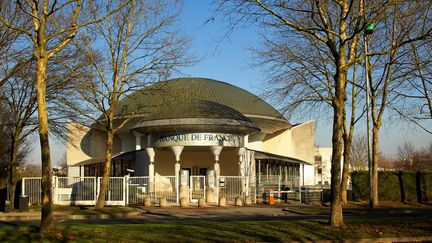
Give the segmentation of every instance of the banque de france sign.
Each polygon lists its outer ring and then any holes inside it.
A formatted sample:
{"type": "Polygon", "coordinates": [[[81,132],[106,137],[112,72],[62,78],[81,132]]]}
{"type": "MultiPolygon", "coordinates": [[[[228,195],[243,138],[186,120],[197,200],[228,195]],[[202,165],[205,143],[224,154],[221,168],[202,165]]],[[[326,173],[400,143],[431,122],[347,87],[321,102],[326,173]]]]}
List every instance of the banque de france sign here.
{"type": "Polygon", "coordinates": [[[165,147],[177,145],[192,146],[209,146],[220,145],[226,147],[239,147],[243,146],[243,136],[239,135],[232,134],[218,133],[178,133],[176,134],[171,134],[157,135],[155,134],[151,135],[151,140],[154,147],[165,147]]]}

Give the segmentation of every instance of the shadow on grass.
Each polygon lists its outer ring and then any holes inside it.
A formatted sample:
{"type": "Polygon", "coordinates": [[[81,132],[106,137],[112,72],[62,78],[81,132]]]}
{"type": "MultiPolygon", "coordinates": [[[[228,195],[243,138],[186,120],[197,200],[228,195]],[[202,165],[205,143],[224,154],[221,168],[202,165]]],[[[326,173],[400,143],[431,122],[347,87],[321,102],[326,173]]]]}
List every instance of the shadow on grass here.
{"type": "Polygon", "coordinates": [[[39,227],[33,226],[18,226],[14,224],[2,222],[1,223],[5,225],[1,225],[0,236],[0,242],[30,242],[39,241],[41,240],[41,236],[39,232],[39,227]]]}

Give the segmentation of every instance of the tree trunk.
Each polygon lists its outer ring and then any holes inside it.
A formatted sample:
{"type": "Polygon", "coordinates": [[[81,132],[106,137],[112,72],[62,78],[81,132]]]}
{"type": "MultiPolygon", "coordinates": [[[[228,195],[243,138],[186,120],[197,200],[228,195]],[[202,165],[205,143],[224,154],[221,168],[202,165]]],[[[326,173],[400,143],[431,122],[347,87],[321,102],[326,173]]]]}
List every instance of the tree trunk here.
{"type": "MultiPolygon", "coordinates": [[[[343,70],[340,68],[338,68],[337,72],[335,76],[335,96],[332,103],[334,114],[333,123],[332,146],[333,152],[332,150],[331,183],[331,208],[330,225],[337,227],[341,227],[344,225],[343,220],[343,215],[341,199],[341,163],[342,151],[343,119],[345,91],[345,76],[343,70]]],[[[340,67],[343,65],[338,65],[340,67]]]]}
{"type": "Polygon", "coordinates": [[[42,167],[42,174],[41,189],[42,193],[41,197],[42,201],[42,211],[40,229],[42,231],[47,231],[53,226],[52,201],[52,176],[50,155],[48,117],[46,103],[46,71],[48,59],[45,47],[39,47],[37,56],[36,79],[36,90],[38,107],[39,129],[39,136],[41,149],[42,167]]]}
{"type": "Polygon", "coordinates": [[[11,146],[12,146],[11,152],[11,156],[9,182],[9,194],[10,208],[13,209],[15,208],[15,191],[17,178],[16,177],[17,158],[18,148],[17,139],[13,138],[12,137],[12,142],[11,146]]]}
{"type": "MultiPolygon", "coordinates": [[[[104,172],[101,185],[100,184],[99,196],[96,204],[96,208],[100,209],[104,208],[105,202],[105,197],[108,189],[109,183],[109,179],[111,168],[112,155],[113,139],[114,133],[111,125],[110,124],[107,130],[106,151],[104,168],[104,172]]],[[[108,123],[111,123],[112,120],[109,120],[108,123]]]]}
{"type": "Polygon", "coordinates": [[[372,131],[372,175],[373,183],[372,187],[373,191],[373,200],[371,203],[371,208],[375,208],[379,206],[378,189],[378,173],[379,157],[378,140],[378,136],[379,128],[374,124],[372,131]]]}
{"type": "Polygon", "coordinates": [[[348,201],[347,196],[347,191],[349,172],[349,164],[351,153],[351,139],[349,136],[345,136],[344,141],[343,160],[343,165],[341,189],[341,195],[342,203],[346,205],[348,201]]]}

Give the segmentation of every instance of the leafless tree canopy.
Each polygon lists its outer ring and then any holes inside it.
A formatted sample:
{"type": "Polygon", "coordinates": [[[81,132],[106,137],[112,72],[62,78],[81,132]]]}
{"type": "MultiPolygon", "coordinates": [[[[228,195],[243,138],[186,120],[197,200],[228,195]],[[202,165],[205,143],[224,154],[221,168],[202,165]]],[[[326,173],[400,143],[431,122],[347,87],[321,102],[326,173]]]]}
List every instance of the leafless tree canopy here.
{"type": "Polygon", "coordinates": [[[354,170],[366,170],[368,165],[368,160],[367,155],[368,157],[367,144],[367,139],[366,135],[362,135],[358,136],[354,136],[351,146],[351,156],[350,165],[353,171],[354,170]]]}
{"type": "MultiPolygon", "coordinates": [[[[83,101],[77,110],[86,111],[81,113],[92,122],[100,122],[104,127],[106,122],[101,122],[100,118],[106,121],[111,111],[116,109],[116,104],[120,99],[133,92],[141,89],[160,80],[164,80],[181,66],[192,64],[191,56],[186,53],[189,47],[189,39],[176,28],[180,6],[178,1],[172,0],[164,0],[152,1],[138,0],[133,2],[114,14],[105,21],[84,28],[74,42],[75,46],[85,57],[85,62],[89,64],[88,75],[82,76],[76,87],[79,96],[83,101]]],[[[124,1],[109,1],[107,2],[96,2],[85,16],[92,18],[85,20],[90,22],[94,18],[98,18],[110,9],[119,5],[124,1]]]]}
{"type": "MultiPolygon", "coordinates": [[[[191,56],[186,53],[189,47],[189,39],[182,35],[176,27],[179,15],[180,3],[175,0],[160,0],[156,1],[138,0],[132,0],[117,12],[111,15],[103,21],[84,27],[73,42],[75,48],[83,55],[84,59],[86,74],[79,77],[74,89],[78,91],[75,95],[80,102],[67,102],[67,105],[80,114],[83,121],[96,126],[106,132],[106,148],[104,174],[101,186],[97,207],[103,207],[107,188],[112,156],[112,143],[114,134],[129,121],[138,110],[131,111],[126,107],[117,107],[120,100],[135,91],[142,92],[143,88],[167,78],[181,66],[192,64],[191,56]]],[[[82,21],[91,22],[104,16],[111,9],[116,9],[124,2],[120,0],[114,1],[102,1],[92,2],[91,6],[85,10],[82,21]]],[[[147,104],[137,104],[138,108],[147,104]]]]}

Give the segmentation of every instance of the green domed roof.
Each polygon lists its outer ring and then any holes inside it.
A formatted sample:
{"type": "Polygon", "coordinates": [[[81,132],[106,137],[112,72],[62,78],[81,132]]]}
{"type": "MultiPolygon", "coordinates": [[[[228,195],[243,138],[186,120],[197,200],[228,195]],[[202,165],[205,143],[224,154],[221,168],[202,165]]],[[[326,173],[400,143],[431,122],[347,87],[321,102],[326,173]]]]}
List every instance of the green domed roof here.
{"type": "MultiPolygon", "coordinates": [[[[151,113],[156,112],[168,105],[171,106],[176,103],[189,103],[194,100],[210,101],[227,106],[239,112],[248,117],[255,116],[273,118],[286,120],[277,110],[257,96],[245,90],[227,83],[210,79],[202,78],[178,78],[157,83],[135,92],[121,100],[117,106],[115,116],[129,115],[136,116],[152,116],[151,113]]],[[[173,116],[178,115],[178,112],[173,112],[173,116]]]]}

